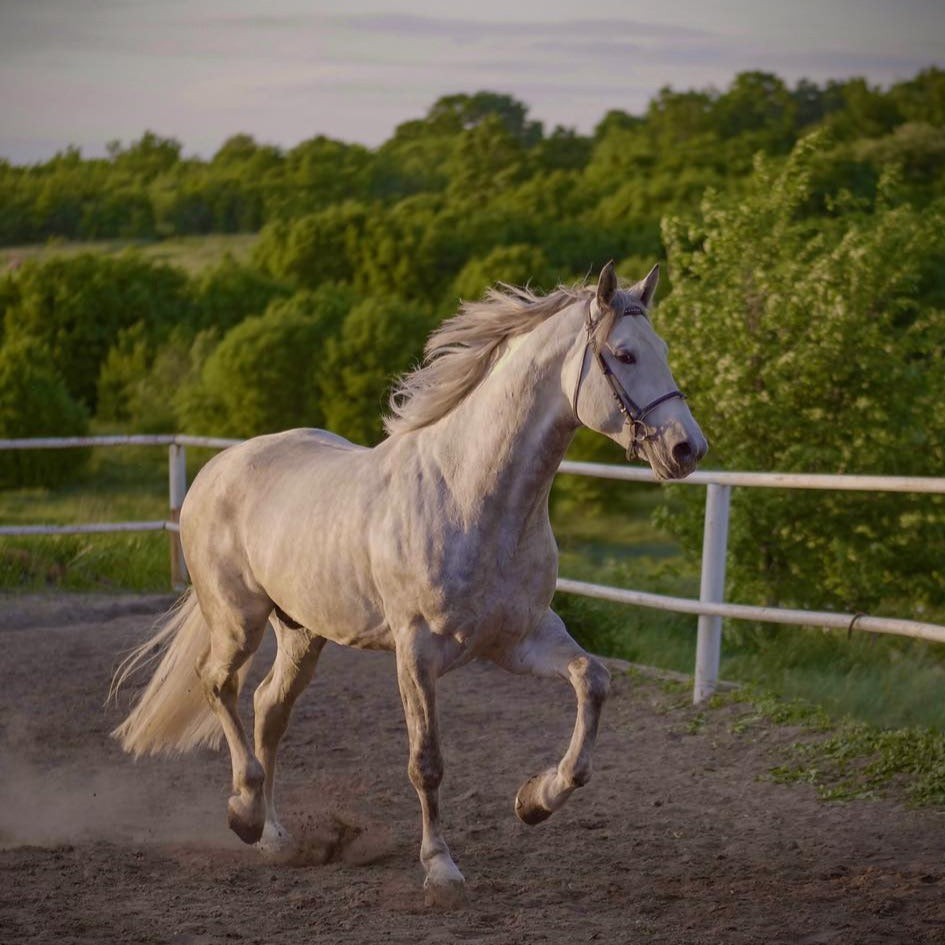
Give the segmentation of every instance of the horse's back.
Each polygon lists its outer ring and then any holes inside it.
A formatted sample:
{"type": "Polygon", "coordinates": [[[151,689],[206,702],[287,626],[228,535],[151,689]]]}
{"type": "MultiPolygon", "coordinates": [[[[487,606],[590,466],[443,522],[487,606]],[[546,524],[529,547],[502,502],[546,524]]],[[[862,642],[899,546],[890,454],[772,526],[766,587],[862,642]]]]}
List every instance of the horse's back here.
{"type": "Polygon", "coordinates": [[[359,478],[357,470],[369,450],[328,431],[311,428],[299,428],[252,438],[221,452],[204,466],[188,491],[181,514],[181,530],[186,545],[188,533],[193,541],[196,530],[208,527],[217,532],[221,525],[256,527],[263,523],[273,526],[286,514],[296,519],[300,510],[335,501],[333,494],[338,488],[359,478]]]}

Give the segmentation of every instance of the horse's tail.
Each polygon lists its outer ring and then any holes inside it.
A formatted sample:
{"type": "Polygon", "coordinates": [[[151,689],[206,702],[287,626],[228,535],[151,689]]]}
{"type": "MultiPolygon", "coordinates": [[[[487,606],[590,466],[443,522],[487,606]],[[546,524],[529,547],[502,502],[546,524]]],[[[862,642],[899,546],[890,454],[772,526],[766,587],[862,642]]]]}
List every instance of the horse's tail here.
{"type": "MultiPolygon", "coordinates": [[[[137,700],[130,714],[112,733],[126,751],[134,755],[184,752],[203,744],[216,748],[220,743],[222,728],[205,694],[198,670],[210,652],[210,633],[191,587],[161,620],[154,635],[131,652],[118,668],[112,680],[109,697],[113,698],[130,676],[156,659],[161,658],[151,679],[137,700]]],[[[249,664],[241,668],[239,679],[241,684],[249,664]]]]}

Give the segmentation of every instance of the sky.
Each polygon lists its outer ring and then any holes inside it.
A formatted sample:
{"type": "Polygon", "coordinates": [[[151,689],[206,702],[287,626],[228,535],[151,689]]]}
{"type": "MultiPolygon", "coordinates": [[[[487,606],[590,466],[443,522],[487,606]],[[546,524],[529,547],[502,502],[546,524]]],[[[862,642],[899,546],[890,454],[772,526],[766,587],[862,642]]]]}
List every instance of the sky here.
{"type": "Polygon", "coordinates": [[[0,0],[0,156],[19,164],[45,160],[72,144],[86,156],[103,155],[108,141],[132,142],[147,129],[182,142],[184,153],[209,157],[230,134],[249,133],[258,141],[288,147],[319,134],[376,147],[402,122],[421,117],[440,95],[486,90],[510,93],[530,107],[530,118],[588,133],[610,108],[641,114],[659,88],[725,88],[737,72],[756,68],[774,72],[792,84],[803,76],[819,82],[858,75],[884,87],[931,65],[945,66],[945,2],[941,0],[654,0],[469,0],[461,4],[419,0],[0,0]]]}

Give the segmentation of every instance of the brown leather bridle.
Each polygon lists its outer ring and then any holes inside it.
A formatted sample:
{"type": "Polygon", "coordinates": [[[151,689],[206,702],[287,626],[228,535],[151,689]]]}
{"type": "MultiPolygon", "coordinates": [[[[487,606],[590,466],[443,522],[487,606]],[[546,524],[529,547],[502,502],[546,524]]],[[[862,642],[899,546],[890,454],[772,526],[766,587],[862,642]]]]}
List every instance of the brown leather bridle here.
{"type": "MultiPolygon", "coordinates": [[[[606,338],[598,338],[596,330],[603,316],[595,322],[591,316],[591,302],[589,298],[585,318],[586,341],[580,369],[572,398],[572,408],[576,418],[580,421],[578,414],[578,398],[587,362],[588,353],[593,352],[596,361],[625,419],[625,425],[630,427],[631,437],[625,454],[630,461],[635,457],[644,458],[639,448],[646,440],[652,438],[645,421],[647,416],[659,405],[673,398],[687,399],[679,389],[673,389],[640,407],[623,386],[604,357],[605,350],[614,353],[606,342],[606,338]]],[[[622,313],[622,318],[631,315],[644,315],[642,308],[635,311],[631,308],[622,313]]]]}

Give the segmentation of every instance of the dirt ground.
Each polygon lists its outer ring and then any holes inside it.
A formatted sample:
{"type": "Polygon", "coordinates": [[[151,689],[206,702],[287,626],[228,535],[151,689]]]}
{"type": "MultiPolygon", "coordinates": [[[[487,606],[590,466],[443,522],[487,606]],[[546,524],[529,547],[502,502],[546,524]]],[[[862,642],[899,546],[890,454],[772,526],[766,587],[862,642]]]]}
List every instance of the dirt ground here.
{"type": "MultiPolygon", "coordinates": [[[[229,760],[217,752],[132,762],[107,735],[121,714],[102,703],[118,656],[145,636],[169,597],[60,596],[0,597],[0,940],[5,943],[398,943],[781,943],[945,943],[945,811],[909,811],[893,801],[824,805],[806,785],[785,786],[759,780],[797,733],[770,726],[734,734],[722,709],[693,726],[694,713],[658,684],[618,674],[600,736],[594,779],[548,822],[530,829],[513,817],[513,800],[518,784],[559,757],[573,723],[573,698],[567,684],[509,676],[489,666],[469,666],[442,680],[439,688],[446,771],[441,800],[446,837],[469,884],[469,906],[448,914],[424,907],[418,852],[419,806],[406,776],[406,738],[391,656],[327,647],[314,684],[300,700],[284,744],[277,788],[283,821],[307,838],[307,862],[273,867],[230,834],[225,823],[229,760]]],[[[260,678],[273,654],[269,640],[254,665],[252,680],[260,678]]]]}

